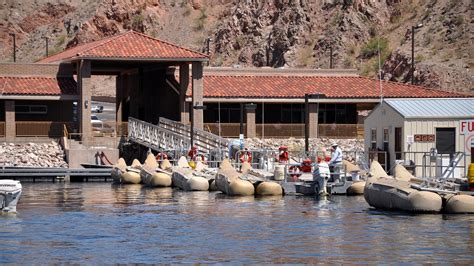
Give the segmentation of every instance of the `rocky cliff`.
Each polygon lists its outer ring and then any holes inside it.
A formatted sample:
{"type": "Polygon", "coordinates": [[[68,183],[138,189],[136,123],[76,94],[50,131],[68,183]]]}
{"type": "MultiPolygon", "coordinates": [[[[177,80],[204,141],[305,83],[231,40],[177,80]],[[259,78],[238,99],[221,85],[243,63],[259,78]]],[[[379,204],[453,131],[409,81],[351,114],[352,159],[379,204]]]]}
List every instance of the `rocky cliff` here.
{"type": "Polygon", "coordinates": [[[197,50],[206,52],[208,39],[212,66],[227,66],[236,65],[249,66],[329,68],[331,50],[334,68],[357,68],[363,76],[378,76],[379,63],[383,79],[407,82],[411,81],[411,26],[422,24],[415,32],[415,58],[416,66],[414,77],[415,83],[444,90],[473,92],[473,32],[472,0],[466,0],[152,0],[44,0],[26,1],[4,0],[0,7],[0,52],[4,61],[12,61],[12,38],[8,33],[15,33],[17,40],[17,60],[22,61],[35,61],[45,56],[45,37],[48,37],[50,54],[81,43],[98,39],[131,29],[138,31],[197,50]]]}

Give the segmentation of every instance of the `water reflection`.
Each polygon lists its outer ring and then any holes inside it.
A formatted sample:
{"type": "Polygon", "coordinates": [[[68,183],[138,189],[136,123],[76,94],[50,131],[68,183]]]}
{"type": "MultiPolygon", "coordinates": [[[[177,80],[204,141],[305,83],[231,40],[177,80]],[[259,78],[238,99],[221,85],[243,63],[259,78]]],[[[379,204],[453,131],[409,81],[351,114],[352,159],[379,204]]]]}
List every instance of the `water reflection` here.
{"type": "Polygon", "coordinates": [[[308,197],[229,197],[217,192],[186,192],[170,188],[147,188],[140,185],[112,185],[104,183],[26,184],[18,208],[19,214],[15,216],[0,216],[0,238],[2,245],[0,252],[0,263],[21,263],[30,264],[83,262],[88,264],[139,263],[313,263],[433,263],[471,263],[474,259],[474,217],[467,215],[411,215],[393,212],[382,212],[369,208],[362,197],[331,197],[319,199],[308,197]]]}

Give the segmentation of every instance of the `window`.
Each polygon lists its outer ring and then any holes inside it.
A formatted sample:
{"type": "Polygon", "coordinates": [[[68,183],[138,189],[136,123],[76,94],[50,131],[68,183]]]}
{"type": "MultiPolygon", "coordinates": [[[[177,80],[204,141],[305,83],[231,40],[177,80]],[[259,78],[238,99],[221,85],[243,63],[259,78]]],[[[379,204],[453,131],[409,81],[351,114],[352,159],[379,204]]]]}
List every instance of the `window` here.
{"type": "MultiPolygon", "coordinates": [[[[221,123],[240,123],[240,104],[234,104],[220,103],[220,109],[218,104],[206,104],[207,108],[204,112],[204,123],[219,123],[219,110],[220,114],[221,123]]],[[[244,122],[245,120],[245,113],[244,115],[244,122]]]]}
{"type": "Polygon", "coordinates": [[[371,144],[370,148],[374,150],[376,149],[377,143],[377,138],[376,133],[377,135],[377,130],[376,128],[372,128],[371,131],[371,144]]]}
{"type": "Polygon", "coordinates": [[[356,104],[320,104],[318,117],[319,116],[318,120],[320,124],[330,124],[334,123],[339,124],[353,124],[357,123],[357,111],[356,104]]]}
{"type": "Polygon", "coordinates": [[[389,142],[389,130],[388,128],[384,128],[383,131],[383,140],[384,144],[385,142],[389,142]]]}
{"type": "Polygon", "coordinates": [[[282,104],[281,107],[281,115],[280,119],[281,123],[303,123],[304,119],[304,115],[305,109],[304,111],[304,106],[300,104],[282,104]]]}
{"type": "Polygon", "coordinates": [[[15,108],[15,112],[19,114],[46,114],[47,112],[47,106],[45,105],[16,105],[15,108]]]}
{"type": "MultiPolygon", "coordinates": [[[[383,150],[387,152],[389,151],[389,128],[384,128],[383,131],[383,150]]],[[[390,169],[390,167],[387,168],[390,169]]],[[[387,163],[389,163],[388,161],[387,163]]]]}

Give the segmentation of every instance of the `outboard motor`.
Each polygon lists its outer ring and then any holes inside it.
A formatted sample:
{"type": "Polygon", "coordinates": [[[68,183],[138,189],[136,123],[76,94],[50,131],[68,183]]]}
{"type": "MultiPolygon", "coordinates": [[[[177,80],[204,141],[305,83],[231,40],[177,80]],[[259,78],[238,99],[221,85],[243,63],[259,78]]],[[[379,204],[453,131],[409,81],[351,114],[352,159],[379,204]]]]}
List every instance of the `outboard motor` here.
{"type": "Polygon", "coordinates": [[[16,212],[16,206],[20,197],[22,190],[22,186],[19,181],[13,180],[0,180],[0,211],[5,212],[16,212]]]}

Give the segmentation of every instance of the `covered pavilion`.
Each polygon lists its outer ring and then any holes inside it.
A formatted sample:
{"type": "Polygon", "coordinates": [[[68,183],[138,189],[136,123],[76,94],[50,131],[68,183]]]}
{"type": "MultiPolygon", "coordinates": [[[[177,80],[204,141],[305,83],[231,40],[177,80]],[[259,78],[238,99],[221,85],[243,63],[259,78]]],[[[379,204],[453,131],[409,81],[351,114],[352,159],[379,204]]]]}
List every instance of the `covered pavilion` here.
{"type": "MultiPolygon", "coordinates": [[[[203,63],[208,62],[208,56],[134,31],[129,31],[111,37],[73,47],[55,55],[45,58],[38,62],[42,64],[58,64],[71,70],[69,75],[76,75],[78,98],[78,127],[83,144],[92,140],[91,119],[91,75],[116,75],[116,113],[117,125],[131,116],[150,123],[157,123],[159,116],[180,121],[187,121],[188,110],[185,104],[186,91],[190,85],[192,92],[192,106],[199,106],[203,104],[203,63]],[[179,67],[179,81],[175,80],[174,70],[179,67]],[[190,65],[192,72],[190,76],[190,65]]],[[[203,129],[203,109],[192,108],[196,128],[203,129]]]]}

